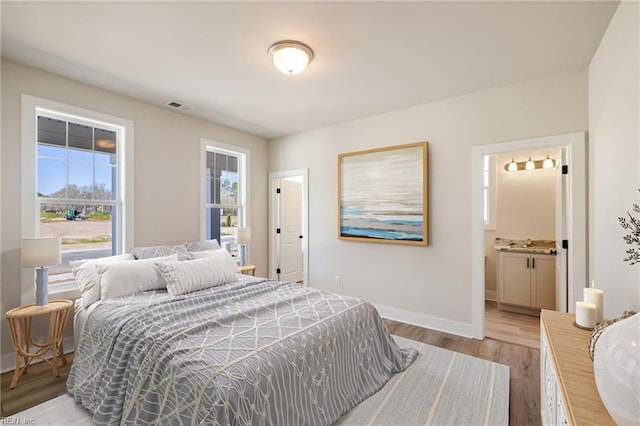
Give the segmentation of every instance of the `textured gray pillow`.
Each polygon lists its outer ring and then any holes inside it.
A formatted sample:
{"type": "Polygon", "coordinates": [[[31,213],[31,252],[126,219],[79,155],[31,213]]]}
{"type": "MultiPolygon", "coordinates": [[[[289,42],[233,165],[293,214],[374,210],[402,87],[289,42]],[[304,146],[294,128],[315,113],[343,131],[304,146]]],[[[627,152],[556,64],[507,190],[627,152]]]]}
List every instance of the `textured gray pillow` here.
{"type": "Polygon", "coordinates": [[[136,259],[148,259],[167,256],[174,254],[178,254],[178,260],[186,260],[192,258],[184,244],[180,244],[178,245],[166,245],[160,246],[140,247],[136,247],[131,250],[132,253],[136,259]]]}
{"type": "Polygon", "coordinates": [[[211,240],[204,240],[186,243],[184,245],[189,252],[209,251],[213,250],[220,249],[220,245],[216,239],[211,240]]]}
{"type": "Polygon", "coordinates": [[[196,259],[184,261],[157,263],[155,264],[166,284],[167,290],[170,295],[175,296],[193,292],[235,281],[237,280],[236,275],[222,257],[214,256],[208,256],[200,259],[196,259]]]}

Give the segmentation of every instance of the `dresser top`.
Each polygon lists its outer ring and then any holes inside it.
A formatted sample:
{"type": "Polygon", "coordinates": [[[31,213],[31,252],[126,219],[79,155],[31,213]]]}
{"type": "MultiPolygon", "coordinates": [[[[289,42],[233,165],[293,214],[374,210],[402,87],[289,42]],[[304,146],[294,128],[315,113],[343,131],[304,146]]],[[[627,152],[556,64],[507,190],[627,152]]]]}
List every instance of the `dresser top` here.
{"type": "Polygon", "coordinates": [[[558,379],[566,405],[571,424],[580,425],[616,425],[604,406],[597,389],[594,376],[593,363],[588,354],[590,331],[580,329],[574,326],[575,315],[546,310],[541,310],[541,319],[556,369],[558,379]]]}

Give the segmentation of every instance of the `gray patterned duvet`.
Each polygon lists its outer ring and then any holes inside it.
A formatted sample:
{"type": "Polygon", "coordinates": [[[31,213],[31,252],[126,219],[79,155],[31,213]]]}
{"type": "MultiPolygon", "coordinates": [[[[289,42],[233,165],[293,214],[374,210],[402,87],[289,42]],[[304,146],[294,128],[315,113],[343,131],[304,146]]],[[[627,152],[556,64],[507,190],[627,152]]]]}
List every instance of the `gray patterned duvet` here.
{"type": "Polygon", "coordinates": [[[382,387],[392,374],[403,370],[415,359],[416,351],[397,348],[374,307],[358,299],[268,280],[255,283],[237,282],[183,296],[171,297],[164,291],[148,292],[102,302],[87,319],[67,383],[69,393],[92,414],[97,424],[220,424],[244,425],[248,424],[311,425],[334,423],[346,412],[382,387]]]}

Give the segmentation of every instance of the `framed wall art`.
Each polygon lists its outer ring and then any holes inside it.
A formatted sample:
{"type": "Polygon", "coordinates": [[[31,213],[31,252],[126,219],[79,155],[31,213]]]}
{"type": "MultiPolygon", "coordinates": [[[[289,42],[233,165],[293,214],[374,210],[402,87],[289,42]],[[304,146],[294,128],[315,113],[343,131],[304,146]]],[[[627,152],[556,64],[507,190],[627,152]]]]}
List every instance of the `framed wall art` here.
{"type": "Polygon", "coordinates": [[[338,155],[338,166],[339,238],[345,240],[421,245],[427,245],[428,241],[427,205],[428,195],[427,179],[428,173],[428,142],[418,142],[414,143],[342,154],[338,155]]]}

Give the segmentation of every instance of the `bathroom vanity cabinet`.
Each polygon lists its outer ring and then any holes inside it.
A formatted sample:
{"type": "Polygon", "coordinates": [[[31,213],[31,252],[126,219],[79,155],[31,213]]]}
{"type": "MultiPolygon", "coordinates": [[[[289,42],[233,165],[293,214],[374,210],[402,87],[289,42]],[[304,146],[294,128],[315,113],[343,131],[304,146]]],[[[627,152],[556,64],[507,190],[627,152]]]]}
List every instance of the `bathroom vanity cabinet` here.
{"type": "Polygon", "coordinates": [[[515,305],[530,308],[538,308],[554,310],[556,303],[556,278],[555,274],[556,266],[556,256],[549,254],[514,252],[505,250],[498,252],[498,264],[497,295],[499,304],[515,305]]]}

